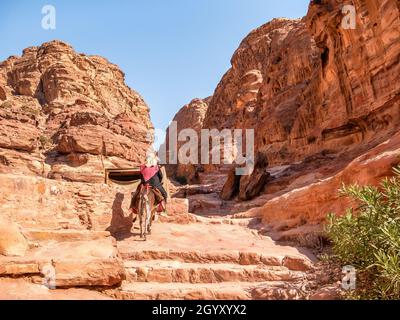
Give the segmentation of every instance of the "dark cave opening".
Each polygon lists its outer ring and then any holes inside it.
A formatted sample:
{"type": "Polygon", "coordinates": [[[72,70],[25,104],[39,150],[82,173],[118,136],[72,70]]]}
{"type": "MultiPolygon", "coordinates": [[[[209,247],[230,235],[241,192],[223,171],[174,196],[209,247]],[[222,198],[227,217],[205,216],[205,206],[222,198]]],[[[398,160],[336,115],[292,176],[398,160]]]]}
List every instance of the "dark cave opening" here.
{"type": "Polygon", "coordinates": [[[325,47],[322,52],[321,55],[322,68],[325,69],[326,67],[329,63],[329,52],[330,54],[329,48],[327,48],[325,47]]]}
{"type": "Polygon", "coordinates": [[[119,184],[128,184],[135,183],[140,181],[141,177],[140,171],[135,169],[130,170],[128,169],[123,169],[119,170],[115,169],[110,169],[112,170],[106,170],[106,174],[105,180],[106,178],[106,183],[110,181],[119,184]]]}

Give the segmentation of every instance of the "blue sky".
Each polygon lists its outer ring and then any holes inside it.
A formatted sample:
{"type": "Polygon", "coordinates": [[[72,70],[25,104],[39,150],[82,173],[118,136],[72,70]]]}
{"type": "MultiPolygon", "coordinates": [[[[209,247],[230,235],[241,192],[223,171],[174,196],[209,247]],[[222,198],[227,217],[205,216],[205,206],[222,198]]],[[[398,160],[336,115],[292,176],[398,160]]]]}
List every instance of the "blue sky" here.
{"type": "Polygon", "coordinates": [[[195,97],[206,97],[212,95],[220,79],[230,66],[231,56],[242,40],[251,30],[276,17],[298,18],[305,15],[308,7],[309,0],[137,0],[127,1],[83,0],[44,0],[19,0],[7,1],[1,0],[0,5],[0,62],[11,55],[20,55],[23,48],[40,44],[49,40],[58,39],[70,43],[78,52],[101,55],[119,66],[125,72],[127,84],[142,95],[150,107],[152,121],[156,128],[165,129],[177,111],[185,104],[195,97]],[[42,16],[41,9],[46,4],[54,5],[57,11],[57,30],[42,30],[41,25],[42,16]]]}

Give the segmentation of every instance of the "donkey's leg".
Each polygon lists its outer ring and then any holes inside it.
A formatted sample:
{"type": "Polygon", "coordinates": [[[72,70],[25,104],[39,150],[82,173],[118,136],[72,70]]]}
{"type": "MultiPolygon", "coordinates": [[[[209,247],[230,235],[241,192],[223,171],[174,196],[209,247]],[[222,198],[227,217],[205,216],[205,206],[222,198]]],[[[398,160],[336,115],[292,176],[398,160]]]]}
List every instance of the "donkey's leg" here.
{"type": "Polygon", "coordinates": [[[148,234],[151,234],[151,230],[154,216],[155,214],[155,210],[151,210],[150,208],[151,211],[148,228],[147,227],[148,234]]]}
{"type": "Polygon", "coordinates": [[[145,203],[146,209],[146,225],[145,227],[146,233],[149,233],[149,228],[152,228],[150,227],[151,221],[151,210],[150,201],[148,197],[146,200],[146,205],[145,203]]]}
{"type": "Polygon", "coordinates": [[[148,221],[148,225],[147,230],[148,234],[151,234],[152,223],[153,223],[155,213],[156,209],[154,206],[155,201],[154,196],[154,192],[150,193],[148,205],[148,214],[149,212],[148,221]]]}
{"type": "Polygon", "coordinates": [[[140,238],[142,238],[143,240],[144,235],[144,231],[145,229],[143,228],[144,220],[144,212],[143,199],[140,200],[139,208],[139,212],[140,228],[140,238]]]}

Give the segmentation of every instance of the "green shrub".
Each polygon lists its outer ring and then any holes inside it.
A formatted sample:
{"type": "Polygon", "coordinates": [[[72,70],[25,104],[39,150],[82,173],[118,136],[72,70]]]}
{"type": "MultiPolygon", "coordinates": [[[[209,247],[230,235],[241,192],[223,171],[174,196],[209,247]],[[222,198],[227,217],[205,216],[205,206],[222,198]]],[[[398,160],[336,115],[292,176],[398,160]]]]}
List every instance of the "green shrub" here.
{"type": "Polygon", "coordinates": [[[357,185],[345,186],[340,190],[341,194],[356,200],[357,207],[348,209],[345,215],[339,217],[330,213],[326,230],[333,244],[334,253],[342,264],[348,264],[356,267],[358,272],[356,292],[352,293],[353,297],[373,299],[400,299],[400,169],[395,169],[395,176],[391,178],[386,178],[381,184],[380,188],[369,186],[362,187],[357,185]]]}

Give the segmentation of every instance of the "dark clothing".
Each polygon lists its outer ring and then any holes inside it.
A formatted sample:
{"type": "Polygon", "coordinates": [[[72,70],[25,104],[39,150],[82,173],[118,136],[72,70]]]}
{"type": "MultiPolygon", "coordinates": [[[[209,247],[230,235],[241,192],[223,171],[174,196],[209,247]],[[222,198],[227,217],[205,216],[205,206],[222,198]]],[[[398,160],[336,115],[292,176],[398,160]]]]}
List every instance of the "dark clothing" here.
{"type": "Polygon", "coordinates": [[[141,183],[150,185],[155,188],[159,190],[162,194],[166,202],[167,200],[168,195],[164,188],[162,184],[163,176],[161,170],[157,170],[159,171],[152,177],[149,180],[145,181],[142,174],[141,181],[141,183]]]}
{"type": "MultiPolygon", "coordinates": [[[[132,196],[131,201],[130,208],[134,209],[135,213],[138,213],[139,202],[140,198],[141,185],[139,185],[139,186],[135,192],[132,192],[132,196]]],[[[155,188],[151,191],[154,193],[155,199],[155,205],[156,205],[160,204],[163,200],[163,196],[159,190],[155,188]]]]}

